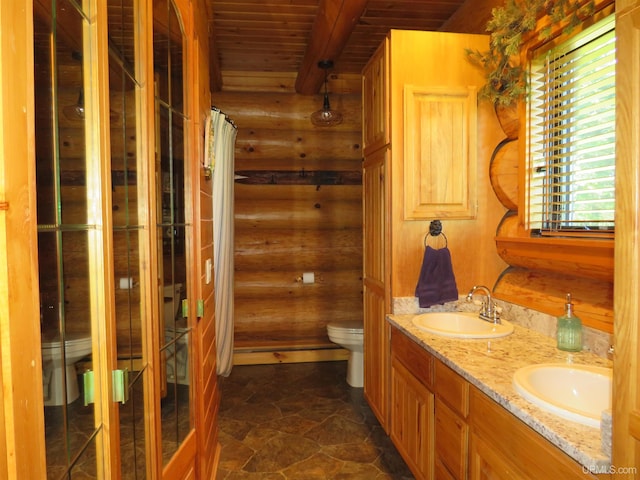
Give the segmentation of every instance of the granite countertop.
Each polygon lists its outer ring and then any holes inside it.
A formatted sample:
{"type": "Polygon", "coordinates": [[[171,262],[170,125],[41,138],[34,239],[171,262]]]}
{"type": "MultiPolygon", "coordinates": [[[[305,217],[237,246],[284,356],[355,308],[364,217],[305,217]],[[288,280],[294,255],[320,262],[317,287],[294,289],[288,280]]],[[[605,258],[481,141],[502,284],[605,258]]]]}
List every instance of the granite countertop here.
{"type": "Polygon", "coordinates": [[[394,314],[387,316],[388,321],[406,334],[422,347],[521,420],[586,468],[599,470],[610,466],[610,457],[602,451],[601,429],[586,426],[559,417],[543,410],[519,396],[512,385],[512,378],[515,370],[528,365],[542,363],[565,363],[569,361],[575,363],[611,367],[613,362],[589,352],[568,353],[558,350],[554,339],[514,323],[514,333],[503,338],[466,340],[436,336],[419,329],[412,324],[413,314],[394,314]]]}

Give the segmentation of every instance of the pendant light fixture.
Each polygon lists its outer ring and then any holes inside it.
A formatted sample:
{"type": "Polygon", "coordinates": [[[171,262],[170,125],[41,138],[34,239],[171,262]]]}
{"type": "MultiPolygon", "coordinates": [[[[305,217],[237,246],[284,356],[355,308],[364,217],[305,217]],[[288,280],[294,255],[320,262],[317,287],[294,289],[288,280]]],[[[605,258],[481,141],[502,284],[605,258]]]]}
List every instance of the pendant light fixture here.
{"type": "Polygon", "coordinates": [[[311,114],[311,121],[314,125],[324,127],[337,125],[342,123],[342,114],[334,110],[331,110],[328,93],[328,70],[333,67],[333,60],[321,60],[317,66],[325,71],[323,108],[311,114]]]}

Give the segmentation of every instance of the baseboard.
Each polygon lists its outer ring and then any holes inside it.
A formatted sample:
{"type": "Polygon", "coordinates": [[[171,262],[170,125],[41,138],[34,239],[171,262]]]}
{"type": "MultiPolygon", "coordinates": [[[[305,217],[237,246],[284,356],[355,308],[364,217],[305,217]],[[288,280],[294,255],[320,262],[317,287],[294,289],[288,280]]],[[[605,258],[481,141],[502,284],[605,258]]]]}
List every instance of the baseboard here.
{"type": "Polygon", "coordinates": [[[347,360],[349,355],[349,350],[340,348],[323,349],[295,350],[284,349],[267,351],[235,351],[233,357],[233,365],[253,365],[283,363],[302,363],[311,362],[340,361],[347,360]]]}

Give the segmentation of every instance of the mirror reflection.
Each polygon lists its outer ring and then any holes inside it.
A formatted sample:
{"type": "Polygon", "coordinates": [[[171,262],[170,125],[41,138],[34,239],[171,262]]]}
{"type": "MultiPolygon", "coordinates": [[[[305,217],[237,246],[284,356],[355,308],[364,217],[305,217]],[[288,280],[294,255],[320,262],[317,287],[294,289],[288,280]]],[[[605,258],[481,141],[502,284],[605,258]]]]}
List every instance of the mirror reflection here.
{"type": "Polygon", "coordinates": [[[149,375],[148,360],[144,355],[143,341],[145,330],[142,319],[151,317],[144,314],[149,308],[142,303],[144,282],[143,273],[145,260],[144,211],[147,207],[145,183],[149,175],[138,134],[142,115],[140,108],[141,87],[136,74],[138,61],[135,47],[137,11],[134,0],[111,0],[108,11],[109,37],[109,77],[111,180],[114,266],[117,363],[116,377],[121,384],[123,395],[117,400],[119,418],[121,479],[146,479],[147,462],[146,455],[147,441],[145,437],[145,384],[149,375]]]}
{"type": "Polygon", "coordinates": [[[34,4],[34,51],[36,158],[39,277],[41,308],[40,314],[48,478],[60,478],[65,475],[75,479],[77,474],[94,479],[100,470],[96,455],[96,443],[99,433],[95,420],[95,404],[84,404],[82,378],[78,374],[90,360],[92,351],[91,291],[98,288],[93,271],[95,259],[91,256],[90,233],[94,227],[88,223],[88,205],[87,178],[90,174],[86,146],[87,127],[84,106],[84,71],[88,61],[83,52],[83,24],[86,18],[71,1],[58,0],[57,7],[66,11],[67,15],[53,19],[50,13],[53,5],[44,6],[45,2],[34,4]]]}
{"type": "Polygon", "coordinates": [[[158,131],[156,166],[158,183],[158,266],[162,317],[161,332],[162,391],[161,410],[163,460],[165,465],[176,451],[192,427],[190,413],[192,392],[190,386],[191,370],[190,337],[187,313],[182,307],[182,301],[187,299],[186,236],[185,193],[185,124],[183,92],[184,69],[183,60],[183,32],[176,7],[171,0],[154,1],[154,65],[158,131]]]}

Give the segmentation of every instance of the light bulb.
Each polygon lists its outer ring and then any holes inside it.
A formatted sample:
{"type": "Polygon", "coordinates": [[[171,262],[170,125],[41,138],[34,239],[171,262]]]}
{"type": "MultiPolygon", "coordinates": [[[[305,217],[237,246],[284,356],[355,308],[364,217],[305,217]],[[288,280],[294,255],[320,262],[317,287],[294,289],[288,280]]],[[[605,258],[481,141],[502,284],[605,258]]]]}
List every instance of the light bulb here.
{"type": "Polygon", "coordinates": [[[336,111],[332,111],[330,107],[328,93],[325,93],[324,97],[323,108],[311,114],[311,121],[314,125],[319,126],[332,126],[336,125],[341,124],[343,119],[342,114],[336,111]]]}

